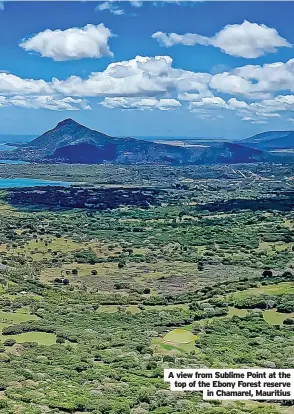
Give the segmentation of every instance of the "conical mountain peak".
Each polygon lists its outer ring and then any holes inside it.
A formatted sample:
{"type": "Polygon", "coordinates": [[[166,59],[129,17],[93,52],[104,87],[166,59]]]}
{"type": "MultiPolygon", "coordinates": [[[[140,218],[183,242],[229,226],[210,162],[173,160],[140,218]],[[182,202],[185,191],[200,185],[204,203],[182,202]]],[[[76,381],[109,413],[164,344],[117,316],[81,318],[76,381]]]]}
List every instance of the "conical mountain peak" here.
{"type": "Polygon", "coordinates": [[[68,119],[65,119],[61,121],[57,124],[57,127],[67,126],[74,125],[80,125],[79,123],[74,120],[70,118],[66,118],[68,119]]]}

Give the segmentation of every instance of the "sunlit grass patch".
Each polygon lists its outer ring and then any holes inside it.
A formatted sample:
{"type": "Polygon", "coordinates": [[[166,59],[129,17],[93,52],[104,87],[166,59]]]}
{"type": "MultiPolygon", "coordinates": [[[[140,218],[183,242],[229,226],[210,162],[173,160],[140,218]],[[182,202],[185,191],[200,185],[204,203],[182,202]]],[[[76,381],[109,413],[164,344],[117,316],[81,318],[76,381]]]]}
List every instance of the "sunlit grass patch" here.
{"type": "MultiPolygon", "coordinates": [[[[152,342],[155,352],[160,353],[166,353],[170,354],[177,353],[188,353],[195,350],[195,343],[197,336],[192,333],[187,327],[182,328],[177,328],[169,332],[162,338],[154,338],[152,342]]],[[[190,330],[193,326],[189,326],[190,330]]]]}
{"type": "Polygon", "coordinates": [[[197,337],[191,332],[184,329],[183,329],[178,328],[171,331],[165,335],[163,339],[165,342],[179,344],[186,344],[196,340],[197,337]]]}
{"type": "Polygon", "coordinates": [[[7,214],[16,216],[15,215],[19,216],[22,214],[18,212],[16,208],[10,205],[5,203],[1,203],[0,206],[0,215],[6,216],[7,214]]]}
{"type": "Polygon", "coordinates": [[[55,334],[42,332],[34,331],[36,332],[27,332],[15,335],[0,335],[0,339],[3,343],[4,342],[8,339],[15,339],[17,343],[32,342],[36,342],[41,345],[52,345],[56,343],[56,336],[55,334]]]}
{"type": "Polygon", "coordinates": [[[0,253],[6,253],[6,257],[12,256],[19,255],[33,260],[38,262],[46,259],[48,260],[53,258],[55,253],[67,253],[82,249],[80,244],[70,239],[59,237],[52,238],[46,237],[41,237],[36,239],[30,240],[26,242],[22,245],[17,245],[17,247],[11,245],[5,244],[0,245],[0,253]]]}
{"type": "Polygon", "coordinates": [[[236,292],[232,294],[233,299],[244,299],[251,296],[256,295],[260,295],[265,294],[274,295],[293,294],[294,292],[294,284],[290,282],[283,282],[278,284],[272,285],[261,286],[256,288],[251,288],[247,290],[241,291],[236,292]]]}
{"type": "Polygon", "coordinates": [[[8,312],[0,311],[0,320],[1,322],[16,323],[20,323],[32,320],[37,320],[38,318],[36,315],[18,312],[8,312]]]}
{"type": "Polygon", "coordinates": [[[285,313],[277,312],[277,310],[275,309],[271,309],[269,310],[265,310],[263,313],[263,317],[266,322],[271,325],[282,325],[285,319],[294,317],[294,313],[285,313]]]}
{"type": "Polygon", "coordinates": [[[165,355],[177,355],[182,354],[187,352],[182,348],[182,347],[170,344],[165,343],[162,339],[163,338],[156,338],[152,340],[152,346],[155,353],[165,355]]]}
{"type": "Polygon", "coordinates": [[[286,227],[292,230],[294,229],[294,225],[293,221],[289,219],[285,219],[284,223],[283,223],[285,227],[286,227]]]}
{"type": "Polygon", "coordinates": [[[229,307],[229,311],[227,317],[231,317],[230,318],[234,316],[243,317],[245,317],[248,313],[249,312],[245,309],[240,309],[233,307],[229,307]]]}
{"type": "Polygon", "coordinates": [[[271,256],[276,252],[278,252],[291,251],[291,250],[294,245],[294,243],[292,242],[287,243],[282,241],[272,242],[270,242],[260,241],[257,251],[261,251],[265,252],[270,256],[271,256]]]}
{"type": "Polygon", "coordinates": [[[118,312],[118,306],[114,305],[100,305],[97,311],[97,312],[102,313],[113,313],[118,312]]]}

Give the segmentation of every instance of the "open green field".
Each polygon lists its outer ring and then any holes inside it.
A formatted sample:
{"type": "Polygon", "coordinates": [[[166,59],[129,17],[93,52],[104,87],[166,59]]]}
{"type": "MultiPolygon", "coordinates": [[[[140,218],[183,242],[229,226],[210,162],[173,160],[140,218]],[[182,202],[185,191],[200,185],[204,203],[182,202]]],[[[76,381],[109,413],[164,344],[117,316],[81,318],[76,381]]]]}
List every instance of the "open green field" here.
{"type": "Polygon", "coordinates": [[[0,311],[0,321],[5,322],[19,323],[38,319],[36,315],[29,314],[23,313],[19,311],[14,313],[10,312],[6,312],[0,311]]]}
{"type": "Polygon", "coordinates": [[[188,353],[195,350],[195,342],[198,337],[188,330],[184,329],[177,328],[167,333],[163,338],[154,340],[153,345],[155,352],[164,353],[162,354],[171,353],[171,354],[178,353],[188,353]]]}
{"type": "MultiPolygon", "coordinates": [[[[65,253],[73,251],[79,249],[80,245],[76,243],[69,239],[61,238],[45,238],[40,237],[40,239],[31,240],[27,242],[22,246],[14,246],[6,244],[2,244],[0,247],[0,254],[7,256],[16,255],[21,256],[26,258],[30,258],[35,261],[41,261],[45,259],[51,259],[55,252],[60,253],[65,253]]],[[[20,231],[19,235],[23,234],[20,231]]]]}
{"type": "Polygon", "coordinates": [[[228,317],[230,318],[234,316],[243,317],[245,317],[248,313],[249,312],[245,309],[240,309],[232,307],[229,307],[228,317]]]}
{"type": "MultiPolygon", "coordinates": [[[[265,310],[262,312],[264,320],[270,325],[283,325],[284,320],[288,318],[292,318],[294,317],[294,313],[283,313],[279,312],[278,313],[276,309],[268,309],[270,310],[265,310]]],[[[240,317],[244,317],[248,315],[248,310],[246,309],[239,309],[230,307],[229,310],[228,317],[236,316],[240,317]]]]}
{"type": "Polygon", "coordinates": [[[56,335],[48,333],[40,332],[26,332],[28,333],[24,333],[16,335],[0,335],[0,339],[4,344],[7,339],[15,339],[16,343],[34,342],[38,343],[40,345],[48,345],[46,346],[52,345],[56,343],[56,335]]]}
{"type": "Polygon", "coordinates": [[[163,340],[166,342],[170,343],[179,344],[186,344],[196,340],[196,336],[194,335],[190,332],[186,330],[182,329],[174,329],[164,336],[163,340]]]}
{"type": "Polygon", "coordinates": [[[294,317],[294,313],[284,313],[278,312],[274,309],[270,309],[272,310],[267,310],[263,312],[263,316],[266,322],[270,324],[271,325],[282,325],[285,319],[294,317]]]}
{"type": "Polygon", "coordinates": [[[269,295],[275,295],[294,294],[294,283],[292,282],[283,282],[285,283],[280,283],[275,285],[261,286],[257,288],[251,288],[247,290],[241,292],[237,292],[233,294],[233,298],[238,299],[243,299],[250,296],[266,294],[269,295]]]}
{"type": "MultiPolygon", "coordinates": [[[[32,342],[36,342],[41,345],[51,345],[56,343],[56,335],[44,332],[28,332],[15,335],[6,335],[0,334],[0,341],[4,342],[9,339],[14,339],[17,343],[32,342]]],[[[1,333],[4,327],[5,328],[12,324],[17,324],[29,321],[34,321],[38,319],[37,315],[23,313],[20,311],[14,313],[12,312],[6,312],[0,311],[0,327],[1,333]]]]}

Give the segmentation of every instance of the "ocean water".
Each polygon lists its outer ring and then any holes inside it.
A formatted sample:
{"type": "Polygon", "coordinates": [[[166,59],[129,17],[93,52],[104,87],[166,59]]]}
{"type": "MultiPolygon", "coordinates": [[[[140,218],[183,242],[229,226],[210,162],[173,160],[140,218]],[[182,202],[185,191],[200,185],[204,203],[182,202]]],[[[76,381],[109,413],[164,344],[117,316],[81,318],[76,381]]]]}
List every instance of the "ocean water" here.
{"type": "MultiPolygon", "coordinates": [[[[30,178],[25,178],[0,178],[0,189],[11,188],[17,188],[43,186],[62,186],[67,187],[71,185],[71,182],[58,181],[46,180],[30,178]]],[[[35,137],[33,136],[23,136],[25,137],[10,135],[0,135],[0,151],[11,151],[16,147],[4,145],[8,142],[25,142],[29,141],[35,137]]],[[[30,164],[30,163],[23,161],[4,159],[0,160],[0,164],[30,164]]]]}
{"type": "Polygon", "coordinates": [[[29,162],[18,160],[11,160],[8,159],[4,160],[0,160],[0,164],[16,164],[14,165],[21,164],[30,164],[29,162]]]}
{"type": "Polygon", "coordinates": [[[4,145],[7,143],[23,143],[28,142],[32,140],[37,136],[33,135],[25,135],[1,134],[0,132],[0,151],[11,151],[17,147],[15,147],[8,145],[4,145]]]}
{"type": "Polygon", "coordinates": [[[72,184],[70,182],[56,181],[52,181],[39,179],[23,178],[13,178],[15,179],[7,178],[0,178],[0,188],[12,188],[16,187],[21,188],[25,187],[46,186],[61,186],[68,187],[72,184]]]}
{"type": "Polygon", "coordinates": [[[11,151],[17,147],[8,146],[4,144],[6,143],[1,143],[0,141],[0,151],[11,151]]]}

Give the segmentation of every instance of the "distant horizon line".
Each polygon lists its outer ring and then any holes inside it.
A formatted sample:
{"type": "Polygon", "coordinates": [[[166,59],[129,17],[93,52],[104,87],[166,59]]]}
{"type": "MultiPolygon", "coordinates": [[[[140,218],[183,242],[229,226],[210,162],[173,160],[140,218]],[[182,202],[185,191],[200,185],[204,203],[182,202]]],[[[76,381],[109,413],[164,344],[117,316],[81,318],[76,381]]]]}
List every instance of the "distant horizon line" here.
{"type": "MultiPolygon", "coordinates": [[[[213,136],[178,136],[156,135],[124,135],[122,136],[116,136],[119,138],[130,138],[130,137],[134,138],[143,139],[143,138],[156,139],[176,140],[187,139],[195,139],[199,140],[204,139],[204,140],[208,139],[219,140],[230,139],[228,138],[213,136]]],[[[28,134],[6,133],[0,133],[0,137],[5,137],[9,136],[16,137],[37,137],[41,135],[42,135],[42,133],[38,134],[28,134]]]]}

